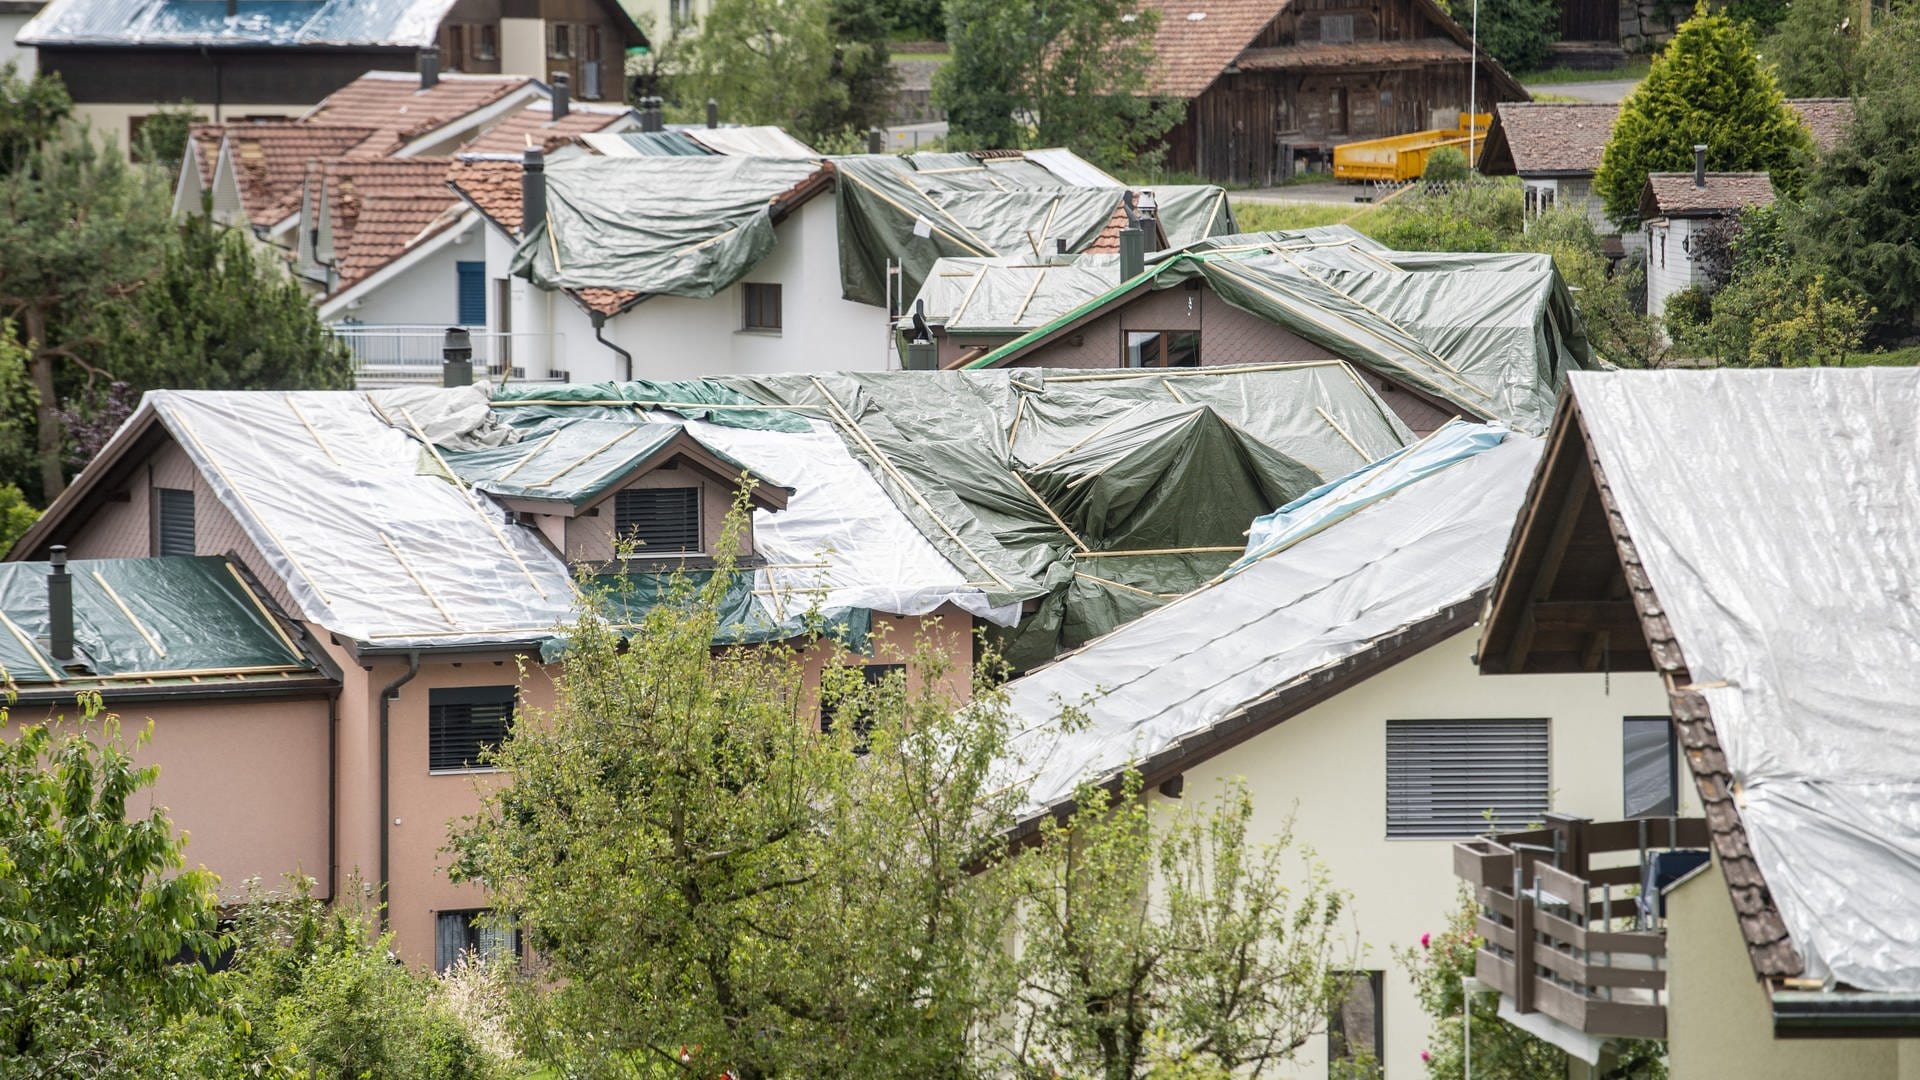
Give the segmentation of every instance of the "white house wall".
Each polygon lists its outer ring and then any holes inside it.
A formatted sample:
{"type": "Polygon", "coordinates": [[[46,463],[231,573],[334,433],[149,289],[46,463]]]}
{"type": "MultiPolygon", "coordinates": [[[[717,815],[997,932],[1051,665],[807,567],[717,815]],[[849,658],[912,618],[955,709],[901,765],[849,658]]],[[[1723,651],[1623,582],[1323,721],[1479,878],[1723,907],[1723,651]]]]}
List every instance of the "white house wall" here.
{"type": "Polygon", "coordinates": [[[0,14],[0,65],[14,64],[18,78],[31,80],[37,74],[37,50],[30,46],[23,46],[16,44],[15,38],[34,14],[28,11],[8,11],[0,14]]]}
{"type": "Polygon", "coordinates": [[[374,325],[449,326],[458,324],[457,262],[484,260],[483,227],[477,220],[466,227],[464,236],[447,244],[371,288],[334,317],[334,321],[374,325]]]}
{"type": "MultiPolygon", "coordinates": [[[[1476,641],[1472,630],[1451,638],[1185,773],[1184,806],[1214,800],[1230,777],[1244,780],[1254,801],[1253,839],[1271,838],[1294,816],[1296,842],[1310,844],[1330,868],[1335,885],[1354,893],[1350,911],[1366,951],[1355,967],[1384,971],[1384,1062],[1388,1080],[1426,1076],[1420,1058],[1429,1030],[1408,976],[1390,955],[1392,946],[1418,949],[1421,934],[1442,932],[1460,886],[1452,871],[1452,840],[1386,839],[1386,724],[1388,720],[1550,718],[1550,808],[1606,821],[1622,817],[1623,718],[1667,715],[1668,703],[1659,680],[1650,674],[1479,676],[1470,659],[1476,641]]],[[[1324,1039],[1314,1039],[1285,1077],[1320,1078],[1326,1075],[1324,1039]]],[[[1679,774],[1683,816],[1701,813],[1684,771],[1679,774]]]]}
{"type": "Polygon", "coordinates": [[[1693,231],[1694,220],[1682,219],[1658,219],[1647,226],[1648,314],[1656,318],[1663,318],[1667,301],[1674,294],[1696,283],[1699,279],[1686,248],[1693,231]]]}

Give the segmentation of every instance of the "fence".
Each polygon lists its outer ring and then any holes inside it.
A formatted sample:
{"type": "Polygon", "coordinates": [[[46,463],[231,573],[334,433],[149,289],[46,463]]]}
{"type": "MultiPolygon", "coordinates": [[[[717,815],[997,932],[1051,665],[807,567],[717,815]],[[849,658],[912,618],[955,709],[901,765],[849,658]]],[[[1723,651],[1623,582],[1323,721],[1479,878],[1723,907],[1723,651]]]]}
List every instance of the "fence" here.
{"type": "MultiPolygon", "coordinates": [[[[361,388],[421,384],[438,384],[441,379],[446,326],[412,325],[336,324],[329,328],[347,346],[352,356],[356,385],[361,388]]],[[[554,363],[565,356],[565,334],[522,332],[490,332],[480,328],[469,328],[475,374],[502,381],[567,382],[564,371],[553,370],[554,363]]]]}

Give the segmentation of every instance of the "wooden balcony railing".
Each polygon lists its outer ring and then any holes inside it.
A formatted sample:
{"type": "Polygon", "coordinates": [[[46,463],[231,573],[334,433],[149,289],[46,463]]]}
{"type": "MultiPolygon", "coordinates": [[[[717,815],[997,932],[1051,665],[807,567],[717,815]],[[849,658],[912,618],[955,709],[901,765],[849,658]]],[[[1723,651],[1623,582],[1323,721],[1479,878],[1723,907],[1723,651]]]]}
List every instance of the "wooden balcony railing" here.
{"type": "Polygon", "coordinates": [[[1539,1012],[1590,1035],[1665,1039],[1666,929],[1658,895],[1642,896],[1648,865],[1673,850],[1705,848],[1709,835],[1703,818],[1669,818],[1604,822],[1552,815],[1546,828],[1484,837],[1454,846],[1454,873],[1472,885],[1481,910],[1476,929],[1483,943],[1476,957],[1476,977],[1504,994],[1519,1013],[1539,1012]]]}

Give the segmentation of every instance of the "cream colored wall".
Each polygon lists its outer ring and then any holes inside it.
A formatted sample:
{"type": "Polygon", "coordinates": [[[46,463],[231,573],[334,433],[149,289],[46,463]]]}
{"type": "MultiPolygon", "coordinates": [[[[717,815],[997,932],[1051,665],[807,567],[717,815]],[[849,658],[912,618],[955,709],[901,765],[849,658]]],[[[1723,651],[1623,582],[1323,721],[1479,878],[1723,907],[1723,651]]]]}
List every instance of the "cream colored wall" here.
{"type": "Polygon", "coordinates": [[[1852,1080],[1905,1080],[1920,1073],[1920,1040],[1812,1039],[1774,1039],[1769,998],[1754,973],[1717,858],[1710,869],[1682,883],[1667,893],[1669,973],[1668,1046],[1671,1075],[1677,1078],[1721,1076],[1752,1080],[1795,1080],[1818,1076],[1852,1080]]]}
{"type": "MultiPolygon", "coordinates": [[[[161,104],[82,103],[74,105],[73,116],[89,123],[95,138],[103,143],[109,138],[124,151],[130,146],[131,121],[134,117],[154,114],[162,108],[161,104]]],[[[308,111],[311,105],[223,103],[216,118],[212,105],[196,105],[196,111],[210,121],[232,120],[242,116],[274,116],[297,117],[308,111]]]]}
{"type": "MultiPolygon", "coordinates": [[[[285,887],[285,875],[299,873],[316,879],[316,895],[327,896],[327,768],[328,702],[321,696],[303,699],[226,698],[177,703],[130,702],[121,706],[109,695],[104,704],[120,719],[122,739],[129,747],[150,720],[154,728],[150,743],[133,751],[136,764],[160,766],[156,782],[130,802],[129,815],[142,816],[156,806],[165,807],[175,829],[189,836],[184,854],[187,866],[204,866],[220,876],[220,896],[228,903],[244,898],[248,878],[258,878],[266,889],[285,887]]],[[[63,706],[14,706],[5,736],[15,738],[19,724],[64,719],[61,729],[100,738],[100,725],[79,723],[80,711],[70,703],[63,706]]]]}
{"type": "MultiPolygon", "coordinates": [[[[1389,954],[1393,946],[1417,948],[1421,934],[1440,930],[1455,901],[1459,881],[1452,875],[1452,840],[1386,840],[1385,724],[1393,719],[1550,718],[1551,809],[1611,821],[1622,814],[1622,718],[1667,714],[1667,701],[1659,681],[1650,674],[1582,675],[1478,676],[1471,662],[1475,633],[1468,630],[1204,763],[1185,775],[1184,802],[1189,805],[1215,798],[1228,778],[1244,778],[1254,799],[1253,837],[1272,837],[1293,813],[1296,841],[1312,846],[1329,867],[1336,885],[1353,893],[1352,914],[1365,953],[1358,967],[1385,970],[1385,1062],[1389,1080],[1424,1076],[1419,1058],[1429,1028],[1407,975],[1389,954]]],[[[1324,1077],[1324,1040],[1315,1039],[1286,1076],[1324,1077]]],[[[1690,785],[1681,783],[1684,814],[1700,813],[1690,785]]]]}
{"type": "Polygon", "coordinates": [[[537,18],[501,18],[500,23],[500,73],[533,77],[545,81],[549,75],[547,68],[545,20],[537,18]]]}

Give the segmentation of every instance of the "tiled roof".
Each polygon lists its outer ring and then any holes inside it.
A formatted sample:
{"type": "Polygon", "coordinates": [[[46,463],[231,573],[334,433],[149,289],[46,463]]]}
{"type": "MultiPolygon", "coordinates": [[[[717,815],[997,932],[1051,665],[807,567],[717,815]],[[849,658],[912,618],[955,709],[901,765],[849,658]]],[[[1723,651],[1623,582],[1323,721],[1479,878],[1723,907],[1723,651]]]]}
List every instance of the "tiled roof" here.
{"type": "Polygon", "coordinates": [[[517,235],[521,225],[522,166],[519,162],[508,160],[478,160],[456,159],[447,173],[447,183],[455,192],[464,197],[506,233],[517,235]]]}
{"type": "Polygon", "coordinates": [[[458,202],[446,189],[447,159],[337,159],[322,166],[330,208],[332,236],[340,289],[350,286],[387,264],[417,241],[450,223],[458,202]]]}
{"type": "Polygon", "coordinates": [[[220,142],[225,130],[224,124],[193,124],[189,130],[189,152],[197,151],[194,156],[199,168],[203,187],[211,185],[216,168],[220,142]]]}
{"type": "MultiPolygon", "coordinates": [[[[1126,209],[1123,203],[1116,206],[1107,223],[1091,242],[1083,249],[1083,253],[1106,254],[1117,254],[1120,250],[1120,233],[1128,224],[1126,209]]],[[[1155,225],[1156,234],[1148,250],[1158,250],[1166,246],[1166,239],[1156,220],[1155,225]]]]}
{"type": "Polygon", "coordinates": [[[393,152],[409,141],[483,108],[534,82],[526,77],[446,74],[432,88],[421,90],[417,74],[375,71],[366,73],[324,99],[302,119],[311,123],[358,126],[373,130],[362,149],[367,154],[382,155],[393,152]]]}
{"type": "Polygon", "coordinates": [[[1645,219],[1663,216],[1698,216],[1771,205],[1776,197],[1768,174],[1760,172],[1706,173],[1704,186],[1696,186],[1693,173],[1651,173],[1641,201],[1641,217],[1645,219]]]}
{"type": "Polygon", "coordinates": [[[573,291],[573,295],[591,310],[608,315],[617,314],[642,294],[635,290],[622,290],[595,288],[585,288],[573,291]]]}
{"type": "Polygon", "coordinates": [[[1846,134],[1854,119],[1853,102],[1844,98],[1810,98],[1806,99],[1788,99],[1787,104],[1795,110],[1810,131],[1817,149],[1824,153],[1831,150],[1846,134]]]}
{"type": "Polygon", "coordinates": [[[270,226],[298,210],[307,163],[349,155],[374,133],[370,128],[289,121],[233,124],[224,126],[224,137],[231,148],[243,206],[250,221],[257,226],[270,226]]]}
{"type": "Polygon", "coordinates": [[[549,151],[579,135],[597,133],[617,126],[632,115],[629,109],[587,106],[576,103],[557,123],[551,119],[551,103],[542,101],[516,112],[461,148],[460,153],[517,153],[529,147],[549,151]]]}
{"type": "Polygon", "coordinates": [[[1317,42],[1287,46],[1249,49],[1238,56],[1237,67],[1251,71],[1333,68],[1360,65],[1459,61],[1464,63],[1470,60],[1469,50],[1446,38],[1425,38],[1413,40],[1333,44],[1317,42]]]}
{"type": "Polygon", "coordinates": [[[1160,21],[1156,31],[1155,53],[1157,72],[1153,87],[1156,92],[1179,98],[1197,97],[1241,54],[1285,7],[1287,0],[1143,0],[1143,7],[1159,11],[1160,21]]]}
{"type": "Polygon", "coordinates": [[[1486,149],[1487,169],[1498,174],[1493,161],[1500,158],[1502,147],[1511,155],[1512,171],[1524,175],[1596,173],[1618,117],[1618,103],[1500,103],[1486,149]]]}

